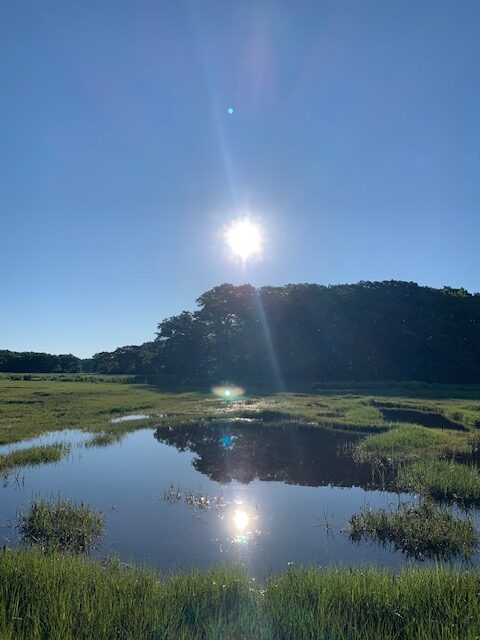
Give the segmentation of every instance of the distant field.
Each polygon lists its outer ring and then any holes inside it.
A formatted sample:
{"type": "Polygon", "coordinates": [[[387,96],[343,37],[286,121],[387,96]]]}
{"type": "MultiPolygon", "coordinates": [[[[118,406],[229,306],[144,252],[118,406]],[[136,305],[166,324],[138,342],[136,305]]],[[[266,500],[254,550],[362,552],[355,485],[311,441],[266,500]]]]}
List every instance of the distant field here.
{"type": "Polygon", "coordinates": [[[359,385],[337,389],[318,385],[316,391],[272,393],[246,389],[245,395],[228,397],[215,395],[207,388],[200,391],[167,391],[153,385],[134,383],[133,378],[113,376],[2,374],[0,378],[0,445],[37,436],[45,432],[74,428],[94,432],[120,434],[149,424],[176,423],[238,417],[256,418],[265,424],[282,422],[308,424],[315,427],[356,430],[373,436],[362,449],[363,455],[382,457],[388,452],[404,450],[408,453],[419,447],[435,454],[449,452],[466,452],[477,446],[477,429],[480,425],[480,390],[479,386],[403,385],[359,385]],[[143,416],[132,421],[112,423],[112,419],[132,414],[143,416]]]}

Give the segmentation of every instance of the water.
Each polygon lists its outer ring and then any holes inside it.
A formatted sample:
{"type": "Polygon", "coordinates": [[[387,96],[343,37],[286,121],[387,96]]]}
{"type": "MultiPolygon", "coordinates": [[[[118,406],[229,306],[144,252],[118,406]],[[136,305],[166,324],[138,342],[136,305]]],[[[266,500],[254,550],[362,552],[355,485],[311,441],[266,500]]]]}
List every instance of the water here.
{"type": "Polygon", "coordinates": [[[126,562],[144,563],[165,570],[194,567],[204,568],[226,562],[241,563],[251,574],[260,577],[270,572],[284,569],[291,564],[342,565],[374,564],[396,568],[407,562],[401,553],[366,542],[354,545],[343,531],[351,514],[368,504],[374,507],[394,506],[410,497],[382,490],[368,466],[355,464],[349,454],[357,436],[308,428],[276,428],[232,422],[213,426],[165,427],[155,430],[147,429],[128,434],[121,442],[105,447],[82,447],[91,436],[78,430],[47,435],[32,442],[67,441],[72,444],[70,455],[59,463],[25,469],[11,477],[6,486],[0,487],[1,523],[0,534],[4,542],[15,544],[17,540],[15,525],[17,511],[27,508],[32,498],[61,496],[88,502],[105,513],[106,532],[92,555],[98,557],[114,554],[126,562]],[[186,503],[183,498],[188,491],[215,497],[225,506],[202,509],[186,503]],[[172,487],[180,492],[182,500],[165,501],[164,492],[172,487]]]}
{"type": "Polygon", "coordinates": [[[152,414],[131,414],[113,418],[109,421],[113,424],[122,423],[131,421],[142,420],[159,417],[165,417],[167,414],[159,413],[152,414]]]}

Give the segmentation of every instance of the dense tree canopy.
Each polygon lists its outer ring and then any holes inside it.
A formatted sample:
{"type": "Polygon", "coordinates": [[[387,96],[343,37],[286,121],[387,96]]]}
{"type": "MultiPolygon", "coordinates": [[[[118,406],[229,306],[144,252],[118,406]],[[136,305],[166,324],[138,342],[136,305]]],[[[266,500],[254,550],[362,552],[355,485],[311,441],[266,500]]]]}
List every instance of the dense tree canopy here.
{"type": "MultiPolygon", "coordinates": [[[[197,301],[199,307],[193,312],[186,311],[159,323],[156,340],[139,346],[122,347],[113,352],[104,352],[83,363],[83,370],[105,373],[139,374],[144,373],[187,379],[246,381],[251,380],[274,380],[288,382],[411,380],[448,383],[480,383],[480,294],[473,295],[462,289],[421,287],[411,282],[387,281],[327,286],[308,284],[255,288],[250,285],[237,286],[222,284],[201,295],[197,301]]],[[[70,370],[79,370],[73,356],[49,356],[45,354],[13,354],[17,359],[2,358],[0,353],[0,371],[38,371],[43,369],[19,368],[29,366],[28,356],[43,356],[47,358],[73,358],[70,370]]],[[[48,361],[44,366],[54,366],[48,361]]]]}
{"type": "Polygon", "coordinates": [[[70,354],[62,355],[53,355],[45,353],[29,352],[15,352],[7,350],[0,350],[0,372],[20,372],[43,373],[55,373],[78,372],[82,369],[82,360],[70,354]]]}
{"type": "Polygon", "coordinates": [[[407,282],[388,281],[329,286],[304,284],[256,289],[249,285],[237,287],[227,284],[216,287],[198,298],[199,309],[186,320],[185,313],[160,323],[157,340],[163,345],[163,359],[168,371],[235,380],[267,378],[278,378],[284,381],[347,380],[367,381],[386,380],[413,380],[433,382],[480,382],[480,296],[470,294],[463,289],[434,289],[407,282]]]}

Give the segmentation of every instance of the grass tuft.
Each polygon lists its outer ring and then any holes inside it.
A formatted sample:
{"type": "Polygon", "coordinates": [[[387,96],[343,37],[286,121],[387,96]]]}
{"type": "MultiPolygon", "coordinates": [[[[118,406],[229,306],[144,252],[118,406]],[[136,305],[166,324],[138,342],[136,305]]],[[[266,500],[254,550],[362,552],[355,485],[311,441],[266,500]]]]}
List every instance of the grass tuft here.
{"type": "Polygon", "coordinates": [[[374,510],[367,508],[351,517],[349,521],[349,537],[354,541],[359,541],[363,538],[369,538],[382,544],[392,543],[396,549],[404,552],[408,555],[420,559],[429,558],[446,559],[458,556],[469,557],[474,551],[478,541],[474,525],[470,519],[458,518],[447,511],[438,509],[435,505],[425,501],[417,505],[400,504],[396,511],[389,511],[384,509],[374,510]]]}
{"type": "Polygon", "coordinates": [[[480,507],[480,474],[477,467],[444,460],[428,460],[428,459],[401,466],[398,472],[398,482],[400,486],[413,490],[439,501],[454,502],[465,507],[480,507]]]}
{"type": "Polygon", "coordinates": [[[90,506],[82,503],[78,504],[66,499],[59,498],[54,501],[38,499],[31,503],[29,511],[19,515],[19,528],[23,541],[30,544],[38,545],[45,550],[55,549],[77,553],[83,553],[88,552],[96,538],[102,534],[104,525],[104,518],[103,514],[95,512],[90,506]]]}
{"type": "Polygon", "coordinates": [[[102,433],[95,434],[85,443],[85,447],[89,448],[92,447],[102,447],[111,445],[121,441],[123,437],[124,433],[106,432],[100,432],[102,433]]]}

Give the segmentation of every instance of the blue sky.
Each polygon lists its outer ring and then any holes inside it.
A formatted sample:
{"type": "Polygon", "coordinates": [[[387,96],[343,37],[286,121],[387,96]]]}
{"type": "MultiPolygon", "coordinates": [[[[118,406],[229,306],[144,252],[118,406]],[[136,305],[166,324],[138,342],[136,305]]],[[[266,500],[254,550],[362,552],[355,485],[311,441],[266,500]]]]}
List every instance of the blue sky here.
{"type": "Polygon", "coordinates": [[[0,6],[0,283],[1,289],[0,348],[74,353],[83,356],[152,339],[158,320],[193,306],[196,296],[222,282],[280,285],[295,282],[335,283],[390,279],[410,280],[433,286],[452,285],[480,291],[480,3],[476,1],[261,0],[71,1],[3,0],[0,6]],[[264,259],[244,269],[227,258],[220,233],[225,224],[248,210],[261,222],[265,235],[264,259]]]}

